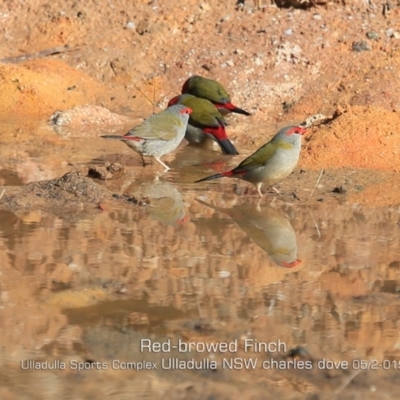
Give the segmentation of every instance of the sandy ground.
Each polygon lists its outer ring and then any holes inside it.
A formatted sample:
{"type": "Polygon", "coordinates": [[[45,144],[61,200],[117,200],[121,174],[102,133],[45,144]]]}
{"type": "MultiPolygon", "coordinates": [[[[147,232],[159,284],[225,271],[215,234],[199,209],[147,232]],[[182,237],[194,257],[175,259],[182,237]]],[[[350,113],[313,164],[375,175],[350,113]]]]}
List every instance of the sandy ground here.
{"type": "Polygon", "coordinates": [[[1,5],[3,40],[1,50],[3,62],[0,66],[1,98],[1,115],[5,118],[32,116],[47,119],[55,112],[86,104],[102,106],[116,113],[134,118],[143,118],[164,107],[169,99],[178,93],[187,77],[197,74],[216,79],[225,85],[236,103],[252,112],[252,117],[231,117],[230,136],[241,146],[253,148],[263,143],[277,127],[319,113],[334,117],[332,121],[314,130],[303,155],[303,165],[308,168],[324,168],[357,167],[395,171],[398,149],[396,142],[400,102],[398,72],[400,57],[399,7],[382,2],[357,1],[345,6],[330,1],[325,6],[300,9],[290,7],[282,9],[270,3],[245,1],[239,8],[233,0],[223,4],[217,1],[186,1],[180,7],[171,2],[137,0],[132,2],[102,3],[54,2],[50,4],[34,1],[28,9],[17,1],[8,1],[1,5]],[[254,126],[266,129],[253,133],[254,126]]]}

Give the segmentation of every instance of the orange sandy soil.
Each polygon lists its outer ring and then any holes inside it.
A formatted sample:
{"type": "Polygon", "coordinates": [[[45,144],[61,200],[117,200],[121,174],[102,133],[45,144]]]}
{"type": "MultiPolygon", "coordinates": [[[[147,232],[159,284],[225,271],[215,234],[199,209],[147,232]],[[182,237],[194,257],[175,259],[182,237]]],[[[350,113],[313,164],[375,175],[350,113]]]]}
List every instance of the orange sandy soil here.
{"type": "Polygon", "coordinates": [[[54,112],[86,104],[102,106],[118,114],[136,118],[143,118],[165,106],[169,98],[178,93],[184,80],[194,73],[217,79],[226,86],[237,104],[253,113],[250,118],[231,116],[231,136],[240,146],[253,149],[267,140],[277,127],[320,113],[335,117],[331,122],[312,129],[303,153],[301,166],[308,169],[359,168],[397,172],[400,96],[400,85],[398,77],[400,58],[400,7],[393,5],[388,8],[385,2],[370,2],[357,1],[344,6],[335,2],[316,2],[325,6],[309,7],[310,2],[302,0],[305,10],[289,7],[297,2],[284,2],[289,8],[278,8],[274,5],[248,1],[240,8],[232,1],[225,2],[188,0],[176,6],[175,2],[149,1],[116,2],[112,5],[95,2],[76,3],[71,1],[46,3],[36,0],[28,8],[16,1],[6,1],[0,7],[4,39],[0,48],[3,60],[0,65],[1,105],[0,116],[4,119],[32,116],[47,120],[54,112]],[[362,42],[367,51],[353,51],[356,42],[362,42]],[[57,54],[45,56],[50,48],[57,54]],[[30,54],[33,59],[19,58],[30,54]]]}

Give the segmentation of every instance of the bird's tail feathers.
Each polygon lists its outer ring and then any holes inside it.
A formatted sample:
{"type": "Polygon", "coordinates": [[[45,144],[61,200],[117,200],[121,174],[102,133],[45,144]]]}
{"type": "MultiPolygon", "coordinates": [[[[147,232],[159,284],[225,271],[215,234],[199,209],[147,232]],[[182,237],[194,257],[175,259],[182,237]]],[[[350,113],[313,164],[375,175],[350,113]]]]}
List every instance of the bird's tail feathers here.
{"type": "Polygon", "coordinates": [[[235,147],[229,139],[223,139],[221,140],[217,138],[215,138],[223,153],[223,154],[230,155],[238,155],[239,153],[236,149],[235,147]]]}
{"type": "Polygon", "coordinates": [[[236,113],[248,116],[252,115],[250,113],[234,105],[230,102],[229,102],[225,104],[224,103],[224,107],[230,111],[236,113]]]}
{"type": "Polygon", "coordinates": [[[119,136],[117,135],[104,135],[100,137],[102,138],[109,139],[115,139],[120,140],[125,142],[129,141],[133,141],[137,142],[143,140],[142,138],[130,135],[119,136]]]}
{"type": "Polygon", "coordinates": [[[101,136],[101,138],[109,139],[113,139],[124,140],[121,138],[123,138],[122,136],[114,135],[105,135],[101,136]]]}
{"type": "Polygon", "coordinates": [[[217,179],[223,177],[224,175],[220,173],[217,174],[213,175],[212,175],[205,178],[203,178],[199,180],[195,181],[195,183],[197,183],[205,181],[217,179]]]}
{"type": "Polygon", "coordinates": [[[223,153],[223,154],[232,155],[238,155],[239,153],[231,142],[227,136],[224,126],[220,126],[217,128],[204,128],[203,131],[206,135],[208,135],[217,142],[221,149],[223,153]]]}

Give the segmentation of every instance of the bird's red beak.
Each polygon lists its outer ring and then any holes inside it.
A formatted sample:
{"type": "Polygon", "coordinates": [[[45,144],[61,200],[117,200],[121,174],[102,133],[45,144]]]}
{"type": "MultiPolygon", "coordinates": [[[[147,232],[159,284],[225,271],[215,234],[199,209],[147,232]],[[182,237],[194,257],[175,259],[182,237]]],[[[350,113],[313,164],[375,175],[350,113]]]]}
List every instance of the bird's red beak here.
{"type": "Polygon", "coordinates": [[[297,129],[298,129],[300,134],[303,135],[307,132],[307,129],[299,126],[297,129]]]}

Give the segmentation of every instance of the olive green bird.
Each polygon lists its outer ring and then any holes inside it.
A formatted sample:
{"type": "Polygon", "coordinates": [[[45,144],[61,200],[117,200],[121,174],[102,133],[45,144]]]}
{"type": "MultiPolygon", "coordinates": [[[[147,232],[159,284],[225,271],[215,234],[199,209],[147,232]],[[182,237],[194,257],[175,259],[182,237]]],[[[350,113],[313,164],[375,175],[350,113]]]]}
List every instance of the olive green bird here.
{"type": "Polygon", "coordinates": [[[211,101],[218,109],[223,114],[227,114],[231,112],[241,114],[248,116],[252,114],[232,104],[230,96],[224,87],[218,82],[214,80],[195,75],[188,79],[187,79],[182,88],[182,94],[190,94],[211,101]]]}
{"type": "Polygon", "coordinates": [[[207,100],[188,94],[184,94],[175,97],[169,101],[168,106],[176,104],[182,104],[192,109],[186,130],[185,137],[190,144],[202,144],[208,140],[213,140],[217,142],[224,154],[235,155],[239,154],[234,146],[229,139],[224,128],[227,124],[224,118],[215,106],[214,104],[207,100]]]}
{"type": "Polygon", "coordinates": [[[220,173],[201,179],[195,182],[200,182],[225,177],[242,179],[255,185],[260,196],[263,197],[261,190],[263,184],[269,187],[282,180],[292,173],[298,162],[301,149],[301,139],[306,130],[303,126],[288,126],[280,130],[272,139],[243,161],[235,168],[229,171],[220,173]]]}
{"type": "Polygon", "coordinates": [[[114,139],[121,140],[134,150],[141,155],[143,167],[145,164],[143,156],[150,156],[163,166],[167,172],[170,168],[159,158],[164,155],[169,154],[177,148],[183,139],[185,134],[187,123],[189,119],[189,115],[192,111],[189,107],[182,105],[174,105],[159,113],[151,116],[145,120],[138,126],[130,130],[124,136],[110,135],[100,136],[106,139],[114,139]]]}

